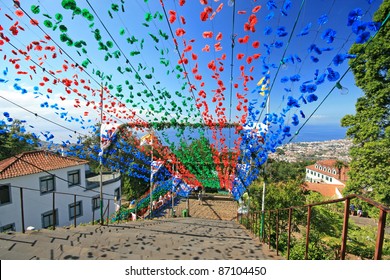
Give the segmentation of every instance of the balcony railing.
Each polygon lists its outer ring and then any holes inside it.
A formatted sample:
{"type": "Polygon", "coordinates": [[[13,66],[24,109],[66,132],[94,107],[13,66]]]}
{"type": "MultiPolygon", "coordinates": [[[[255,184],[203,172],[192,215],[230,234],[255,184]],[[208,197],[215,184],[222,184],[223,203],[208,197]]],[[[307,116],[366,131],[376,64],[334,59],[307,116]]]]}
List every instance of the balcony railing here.
{"type": "Polygon", "coordinates": [[[373,259],[378,260],[382,259],[382,252],[385,238],[386,216],[390,212],[390,208],[380,204],[370,199],[360,195],[353,194],[342,198],[299,206],[280,209],[267,210],[263,213],[260,211],[254,211],[247,214],[238,214],[236,219],[248,229],[264,243],[268,243],[269,248],[271,248],[271,238],[277,255],[279,255],[280,237],[282,235],[287,236],[287,240],[283,240],[287,249],[285,253],[286,258],[290,260],[291,236],[293,228],[297,229],[300,226],[306,233],[301,235],[305,237],[304,259],[309,259],[310,235],[313,208],[325,205],[330,205],[338,203],[344,203],[341,234],[339,238],[339,245],[337,255],[339,259],[344,260],[346,256],[350,214],[350,208],[351,200],[356,199],[363,201],[379,210],[379,217],[377,221],[376,239],[375,246],[375,251],[373,255],[373,259]],[[261,215],[264,215],[264,224],[263,231],[261,228],[261,215]],[[293,217],[294,213],[300,217],[293,217]]]}

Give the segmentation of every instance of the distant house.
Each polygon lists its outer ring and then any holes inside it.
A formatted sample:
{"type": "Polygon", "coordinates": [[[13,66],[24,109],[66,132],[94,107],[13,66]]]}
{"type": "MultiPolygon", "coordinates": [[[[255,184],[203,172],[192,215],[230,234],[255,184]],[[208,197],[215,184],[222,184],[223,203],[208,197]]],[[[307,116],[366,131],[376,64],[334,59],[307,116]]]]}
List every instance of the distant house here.
{"type": "Polygon", "coordinates": [[[345,187],[346,182],[348,179],[347,173],[349,169],[346,165],[342,165],[338,166],[339,162],[333,158],[329,160],[324,160],[318,161],[314,164],[306,167],[306,180],[305,187],[306,189],[318,192],[325,196],[330,197],[342,198],[342,191],[345,187]]]}
{"type": "MultiPolygon", "coordinates": [[[[76,158],[63,156],[45,151],[33,151],[23,153],[13,157],[0,161],[0,232],[11,230],[20,231],[30,226],[36,229],[57,226],[65,226],[82,223],[87,223],[100,218],[100,191],[99,176],[93,176],[89,170],[88,161],[76,158]]],[[[119,202],[121,181],[119,172],[103,175],[103,207],[106,215],[114,212],[115,206],[113,202],[115,196],[119,202]]]]}

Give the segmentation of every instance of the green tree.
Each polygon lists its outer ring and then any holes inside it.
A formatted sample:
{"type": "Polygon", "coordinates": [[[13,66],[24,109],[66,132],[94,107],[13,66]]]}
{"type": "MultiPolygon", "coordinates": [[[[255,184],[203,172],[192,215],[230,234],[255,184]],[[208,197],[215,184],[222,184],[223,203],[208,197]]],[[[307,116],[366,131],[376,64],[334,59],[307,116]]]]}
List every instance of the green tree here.
{"type": "Polygon", "coordinates": [[[390,93],[389,95],[390,83],[389,71],[390,63],[390,24],[386,20],[390,12],[390,0],[384,0],[374,16],[374,21],[381,22],[386,22],[382,26],[378,33],[374,39],[364,44],[355,44],[350,48],[350,53],[358,56],[349,62],[355,78],[356,85],[363,90],[364,95],[356,101],[356,115],[346,115],[341,122],[342,126],[348,127],[347,136],[353,140],[353,146],[350,151],[351,159],[349,177],[346,190],[347,193],[365,193],[372,198],[381,203],[390,205],[390,125],[390,93]]]}
{"type": "Polygon", "coordinates": [[[268,181],[277,183],[278,182],[286,182],[292,180],[296,180],[304,182],[305,178],[305,167],[313,163],[308,161],[294,162],[288,162],[269,159],[267,163],[266,169],[266,173],[268,181]]]}
{"type": "Polygon", "coordinates": [[[30,151],[37,147],[38,147],[38,139],[32,134],[27,132],[24,126],[22,121],[18,120],[14,120],[9,126],[4,121],[0,121],[0,160],[8,158],[26,151],[30,151]]]}

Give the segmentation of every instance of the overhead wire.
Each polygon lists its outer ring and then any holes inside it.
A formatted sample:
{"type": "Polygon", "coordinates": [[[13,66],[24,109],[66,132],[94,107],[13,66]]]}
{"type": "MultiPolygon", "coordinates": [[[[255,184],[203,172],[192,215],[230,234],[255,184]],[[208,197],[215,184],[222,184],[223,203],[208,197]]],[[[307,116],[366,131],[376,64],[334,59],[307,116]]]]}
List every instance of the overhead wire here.
{"type": "MultiPolygon", "coordinates": [[[[286,53],[290,43],[296,27],[301,14],[303,8],[305,3],[305,0],[302,0],[297,16],[294,22],[293,27],[290,34],[289,38],[285,47],[281,58],[279,62],[279,65],[276,72],[272,82],[269,88],[269,90],[267,100],[267,106],[270,106],[270,101],[271,93],[281,67],[284,62],[283,61],[285,57],[286,53]]],[[[265,108],[262,108],[261,112],[256,122],[258,124],[260,121],[260,119],[265,108]]]]}
{"type": "MultiPolygon", "coordinates": [[[[41,28],[39,24],[37,24],[37,27],[46,35],[50,37],[52,42],[71,60],[75,63],[76,66],[79,66],[78,62],[75,61],[72,56],[71,56],[52,38],[51,37],[45,30],[41,28]]],[[[25,15],[31,20],[33,20],[33,19],[19,4],[19,2],[14,1],[15,5],[22,10],[25,15]]],[[[97,85],[101,86],[101,82],[100,84],[87,70],[83,68],[83,72],[87,74],[97,85]]],[[[33,62],[41,68],[46,72],[53,76],[52,74],[35,62],[33,62]]],[[[112,118],[116,119],[119,121],[123,123],[123,121],[118,118],[114,117],[110,114],[107,114],[112,118]]],[[[85,98],[83,97],[85,101],[90,101],[85,98]]],[[[138,118],[142,119],[139,115],[138,118]]],[[[17,49],[15,46],[14,48],[17,50],[17,49]]]]}
{"type": "MultiPolygon", "coordinates": [[[[155,95],[139,74],[137,70],[130,61],[122,50],[121,48],[114,38],[111,33],[101,19],[96,11],[90,3],[89,0],[86,0],[87,3],[94,13],[103,27],[107,33],[124,57],[126,59],[126,63],[130,65],[130,66],[136,74],[138,74],[143,85],[153,96],[155,95]]],[[[168,112],[171,117],[173,118],[173,116],[168,112]]],[[[164,99],[166,98],[164,97],[166,96],[162,95],[164,99]]]]}
{"type": "MultiPolygon", "coordinates": [[[[321,106],[334,90],[335,90],[342,80],[346,75],[348,73],[352,66],[350,65],[346,71],[341,75],[338,81],[331,89],[324,98],[318,105],[305,121],[290,139],[288,142],[289,143],[299,134],[301,130],[307,123],[310,119],[321,106]]],[[[390,12],[386,17],[382,23],[380,28],[379,29],[369,40],[364,46],[365,50],[369,45],[375,38],[383,28],[388,21],[390,17],[390,12]]]]}
{"type": "MultiPolygon", "coordinates": [[[[172,38],[175,38],[172,28],[172,27],[168,19],[168,15],[165,8],[164,2],[165,1],[161,0],[162,6],[161,4],[165,17],[166,21],[168,25],[172,38]]],[[[189,90],[195,102],[196,98],[191,85],[193,85],[192,84],[188,76],[189,75],[186,75],[186,79],[189,85],[189,90]]],[[[175,48],[180,59],[180,53],[181,53],[177,44],[175,44],[175,48]]],[[[185,73],[188,73],[184,64],[182,60],[181,65],[183,68],[185,73]]],[[[201,119],[204,124],[204,118],[201,118],[201,119]]],[[[202,115],[200,112],[200,111],[198,108],[198,110],[201,116],[202,115]]]]}

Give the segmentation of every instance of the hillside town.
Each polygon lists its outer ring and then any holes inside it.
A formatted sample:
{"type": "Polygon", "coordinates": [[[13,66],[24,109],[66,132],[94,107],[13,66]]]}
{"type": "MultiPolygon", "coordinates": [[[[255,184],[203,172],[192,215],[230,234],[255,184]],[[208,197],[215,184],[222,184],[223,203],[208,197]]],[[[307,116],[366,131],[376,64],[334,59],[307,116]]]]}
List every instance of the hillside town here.
{"type": "Polygon", "coordinates": [[[349,150],[352,145],[352,141],[345,139],[341,139],[339,140],[333,140],[317,142],[306,142],[290,143],[282,146],[273,154],[269,155],[271,159],[280,160],[290,162],[295,162],[305,160],[311,160],[315,161],[319,160],[334,159],[336,158],[341,161],[346,162],[350,162],[349,150]]]}

